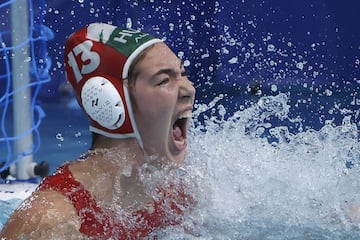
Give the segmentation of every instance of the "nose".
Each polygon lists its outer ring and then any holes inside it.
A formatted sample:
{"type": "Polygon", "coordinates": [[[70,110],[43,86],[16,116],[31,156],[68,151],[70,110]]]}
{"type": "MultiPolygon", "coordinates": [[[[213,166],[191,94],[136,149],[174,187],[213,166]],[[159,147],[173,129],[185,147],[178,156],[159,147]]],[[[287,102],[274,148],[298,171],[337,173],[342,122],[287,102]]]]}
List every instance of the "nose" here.
{"type": "Polygon", "coordinates": [[[180,100],[186,103],[190,103],[193,104],[195,95],[195,89],[192,82],[187,78],[180,80],[181,83],[179,89],[179,100],[180,100]]]}

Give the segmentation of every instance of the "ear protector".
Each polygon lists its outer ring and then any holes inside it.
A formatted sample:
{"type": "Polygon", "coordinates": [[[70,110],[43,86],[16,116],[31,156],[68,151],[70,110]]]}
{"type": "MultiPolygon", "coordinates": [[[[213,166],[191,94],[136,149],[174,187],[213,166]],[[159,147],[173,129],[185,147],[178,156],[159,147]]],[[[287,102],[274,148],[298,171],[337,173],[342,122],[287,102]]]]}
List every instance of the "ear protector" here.
{"type": "Polygon", "coordinates": [[[102,76],[97,76],[89,78],[84,85],[81,91],[81,100],[85,111],[89,117],[98,123],[102,126],[108,129],[116,129],[121,127],[125,120],[125,108],[124,103],[119,93],[112,83],[109,80],[102,76]]]}
{"type": "Polygon", "coordinates": [[[149,46],[162,41],[146,33],[142,33],[136,30],[119,28],[108,24],[98,23],[94,23],[76,32],[69,37],[65,45],[65,67],[67,79],[73,87],[79,104],[87,115],[90,123],[90,131],[92,131],[111,138],[124,138],[135,137],[138,141],[140,146],[143,147],[141,138],[136,126],[135,120],[133,114],[128,87],[123,80],[127,78],[129,69],[134,59],[145,49],[149,46]]]}

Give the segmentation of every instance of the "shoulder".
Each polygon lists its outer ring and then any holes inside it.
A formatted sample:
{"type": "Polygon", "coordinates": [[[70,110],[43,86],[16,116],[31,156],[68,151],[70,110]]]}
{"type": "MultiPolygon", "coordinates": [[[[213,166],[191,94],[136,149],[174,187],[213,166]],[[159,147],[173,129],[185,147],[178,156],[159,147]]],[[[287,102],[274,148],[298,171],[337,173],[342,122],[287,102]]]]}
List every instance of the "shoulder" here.
{"type": "Polygon", "coordinates": [[[8,220],[2,231],[0,236],[6,239],[15,239],[24,236],[30,236],[31,238],[44,239],[51,239],[51,236],[59,236],[56,234],[65,234],[63,230],[78,232],[80,225],[76,212],[70,201],[59,192],[48,190],[36,191],[27,199],[21,204],[17,210],[15,210],[8,220]]]}

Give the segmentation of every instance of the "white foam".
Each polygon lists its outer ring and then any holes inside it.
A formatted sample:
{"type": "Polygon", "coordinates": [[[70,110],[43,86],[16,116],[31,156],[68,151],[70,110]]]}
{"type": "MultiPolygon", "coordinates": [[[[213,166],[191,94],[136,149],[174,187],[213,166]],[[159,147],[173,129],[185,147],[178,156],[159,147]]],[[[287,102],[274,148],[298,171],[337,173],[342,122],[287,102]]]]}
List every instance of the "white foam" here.
{"type": "MultiPolygon", "coordinates": [[[[289,237],[304,236],[324,236],[328,234],[333,237],[353,232],[355,238],[360,236],[360,193],[359,167],[360,147],[356,123],[349,122],[349,117],[345,117],[342,125],[326,124],[318,131],[312,129],[295,131],[290,130],[286,124],[302,121],[298,119],[291,119],[287,116],[289,111],[288,98],[284,93],[274,96],[261,98],[256,104],[244,110],[236,112],[228,119],[213,118],[216,112],[212,112],[205,118],[205,126],[199,124],[191,130],[191,139],[189,160],[193,170],[202,174],[200,179],[208,191],[199,202],[201,206],[192,219],[205,236],[226,236],[230,239],[264,236],[281,240],[285,231],[289,237]],[[280,120],[280,125],[275,125],[270,121],[274,118],[280,120]],[[260,137],[266,134],[271,138],[260,137]]],[[[199,109],[206,110],[206,106],[199,106],[199,109]]],[[[213,109],[224,109],[218,106],[213,109]]]]}

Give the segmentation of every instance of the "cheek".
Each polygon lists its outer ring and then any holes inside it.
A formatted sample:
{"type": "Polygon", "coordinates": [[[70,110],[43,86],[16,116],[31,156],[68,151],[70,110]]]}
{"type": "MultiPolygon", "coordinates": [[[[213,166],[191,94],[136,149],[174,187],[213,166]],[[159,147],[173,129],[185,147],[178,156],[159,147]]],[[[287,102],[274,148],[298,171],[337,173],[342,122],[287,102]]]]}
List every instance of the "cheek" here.
{"type": "MultiPolygon", "coordinates": [[[[135,119],[143,141],[146,148],[154,149],[153,148],[158,149],[163,144],[169,130],[173,111],[167,100],[155,95],[156,96],[142,96],[136,99],[137,101],[137,107],[134,113],[135,119]]],[[[153,151],[148,149],[150,153],[153,151]]]]}
{"type": "Polygon", "coordinates": [[[169,92],[164,91],[162,92],[158,91],[156,92],[149,92],[146,94],[135,94],[136,106],[134,110],[137,114],[150,120],[165,118],[170,114],[172,114],[173,108],[175,103],[174,98],[169,92]]]}

